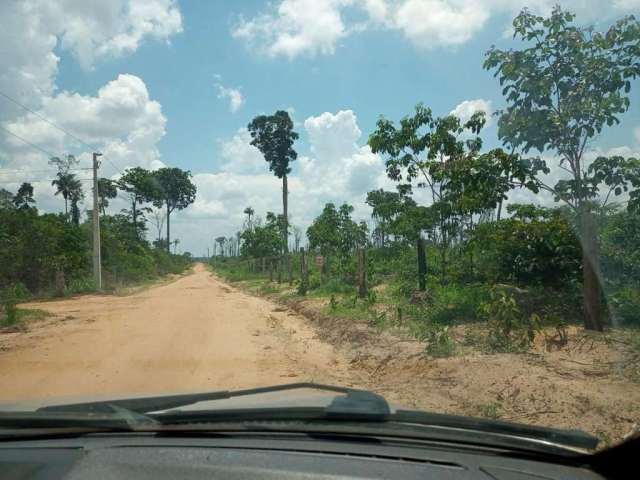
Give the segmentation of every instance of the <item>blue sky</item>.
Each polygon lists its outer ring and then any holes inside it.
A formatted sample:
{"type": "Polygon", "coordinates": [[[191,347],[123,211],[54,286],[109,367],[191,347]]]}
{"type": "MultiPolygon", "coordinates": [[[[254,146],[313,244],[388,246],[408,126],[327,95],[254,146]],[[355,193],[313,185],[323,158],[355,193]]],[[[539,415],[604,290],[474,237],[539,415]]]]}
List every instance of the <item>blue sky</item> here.
{"type": "MultiPolygon", "coordinates": [[[[5,58],[0,65],[31,76],[0,76],[0,90],[14,94],[71,131],[101,147],[119,170],[137,163],[152,168],[161,163],[190,170],[198,176],[199,204],[175,216],[176,235],[183,237],[182,245],[200,255],[215,235],[232,235],[241,225],[244,204],[253,204],[262,216],[269,209],[278,210],[280,193],[264,162],[247,146],[241,129],[256,115],[290,108],[301,138],[292,186],[292,221],[304,227],[319,212],[325,201],[349,201],[356,204],[356,214],[365,217],[364,196],[367,190],[386,185],[382,163],[364,147],[379,115],[398,120],[421,101],[443,116],[466,101],[480,101],[492,110],[503,106],[498,83],[482,66],[484,52],[494,43],[504,48],[512,43],[505,32],[522,3],[499,0],[316,0],[254,1],[232,2],[225,1],[117,0],[112,8],[90,1],[82,12],[73,12],[73,3],[30,0],[0,7],[19,24],[9,40],[25,48],[33,58],[25,62],[24,55],[5,58]],[[21,37],[31,19],[26,16],[26,3],[42,9],[37,28],[46,28],[39,41],[21,37]],[[229,98],[220,96],[221,89],[238,90],[243,102],[232,112],[229,98]],[[87,38],[83,25],[104,21],[99,36],[87,38]],[[46,55],[58,57],[55,65],[47,68],[46,55]],[[81,111],[82,122],[69,113],[81,111]],[[148,6],[141,14],[135,13],[140,5],[148,6]],[[95,129],[112,132],[99,135],[95,129]],[[52,39],[42,46],[42,38],[52,39]]],[[[606,132],[592,146],[600,151],[623,147],[626,153],[640,150],[640,84],[633,85],[632,105],[621,126],[606,132]]],[[[46,148],[72,151],[83,158],[82,147],[39,127],[23,112],[6,110],[0,121],[46,148]]],[[[579,12],[578,21],[606,25],[622,15],[640,10],[638,0],[598,1],[564,2],[579,12]]],[[[6,139],[0,153],[30,168],[47,162],[33,152],[18,161],[17,146],[6,139]]],[[[487,147],[498,145],[494,124],[483,132],[487,147]]],[[[530,5],[544,14],[553,2],[534,0],[530,5]]],[[[43,208],[55,208],[56,204],[48,192],[41,194],[43,208]]],[[[116,169],[106,164],[105,174],[116,176],[116,169]]]]}

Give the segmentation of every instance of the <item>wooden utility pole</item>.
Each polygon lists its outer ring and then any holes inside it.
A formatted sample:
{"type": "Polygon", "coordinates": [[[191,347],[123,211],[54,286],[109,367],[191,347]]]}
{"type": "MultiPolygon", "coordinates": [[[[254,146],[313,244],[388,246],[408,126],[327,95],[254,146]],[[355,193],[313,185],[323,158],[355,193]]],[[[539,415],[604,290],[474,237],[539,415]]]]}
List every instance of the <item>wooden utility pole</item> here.
{"type": "Polygon", "coordinates": [[[93,209],[92,213],[93,233],[93,270],[95,283],[98,290],[102,290],[101,259],[100,228],[99,202],[98,181],[98,168],[99,166],[98,157],[103,154],[95,152],[93,154],[93,209]]]}

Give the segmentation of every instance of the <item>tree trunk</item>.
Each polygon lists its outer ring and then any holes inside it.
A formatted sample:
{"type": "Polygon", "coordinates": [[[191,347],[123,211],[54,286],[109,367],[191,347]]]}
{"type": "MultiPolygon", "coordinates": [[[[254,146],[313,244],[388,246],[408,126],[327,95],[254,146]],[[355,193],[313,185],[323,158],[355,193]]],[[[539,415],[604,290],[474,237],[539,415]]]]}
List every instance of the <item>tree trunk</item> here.
{"type": "Polygon", "coordinates": [[[166,217],[167,225],[167,236],[166,240],[167,244],[167,252],[170,253],[170,212],[168,202],[167,205],[167,213],[166,217]]]}
{"type": "Polygon", "coordinates": [[[288,254],[288,183],[286,174],[282,177],[283,191],[283,237],[283,251],[288,254]]]}
{"type": "Polygon", "coordinates": [[[417,241],[417,251],[418,273],[418,281],[419,291],[426,291],[426,268],[427,270],[426,259],[424,241],[420,236],[417,241]]]}
{"type": "Polygon", "coordinates": [[[595,220],[593,212],[584,211],[580,218],[583,253],[582,257],[583,277],[583,295],[584,323],[585,329],[590,330],[603,331],[603,325],[601,317],[601,298],[602,294],[601,290],[599,270],[599,252],[598,243],[595,226],[595,220]]]}
{"type": "Polygon", "coordinates": [[[357,248],[358,272],[358,294],[359,298],[365,298],[367,295],[367,286],[366,263],[366,250],[363,248],[357,248]]]}
{"type": "Polygon", "coordinates": [[[138,234],[137,215],[136,203],[135,199],[132,203],[132,215],[134,230],[135,237],[139,239],[138,234]]]}

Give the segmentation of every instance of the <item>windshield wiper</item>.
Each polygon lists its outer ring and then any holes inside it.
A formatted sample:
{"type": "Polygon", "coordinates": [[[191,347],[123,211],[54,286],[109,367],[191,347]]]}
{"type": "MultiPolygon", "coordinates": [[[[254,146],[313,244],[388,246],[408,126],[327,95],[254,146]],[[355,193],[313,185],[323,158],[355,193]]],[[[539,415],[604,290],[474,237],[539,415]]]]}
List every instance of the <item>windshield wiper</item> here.
{"type": "MultiPolygon", "coordinates": [[[[68,414],[78,421],[93,422],[119,422],[129,428],[152,430],[156,427],[170,425],[185,425],[198,422],[216,424],[236,422],[285,420],[298,421],[328,421],[380,423],[417,426],[456,433],[472,432],[476,434],[484,433],[499,437],[547,443],[569,448],[594,449],[598,443],[598,438],[580,431],[566,430],[454,415],[402,410],[393,413],[383,397],[372,392],[344,387],[302,382],[288,384],[232,391],[219,391],[191,394],[138,398],[43,407],[31,413],[31,420],[41,418],[43,423],[56,418],[60,425],[64,425],[64,415],[68,414]],[[198,403],[291,390],[309,389],[339,393],[327,406],[273,407],[246,407],[234,409],[202,409],[182,410],[178,408],[198,403]]],[[[0,415],[0,425],[5,422],[0,415]]]]}
{"type": "MultiPolygon", "coordinates": [[[[331,417],[367,418],[372,419],[385,420],[391,412],[389,405],[383,397],[368,391],[308,382],[295,383],[231,391],[218,391],[202,393],[126,399],[101,402],[92,402],[51,406],[40,408],[37,412],[107,413],[113,412],[113,407],[117,406],[124,410],[141,414],[166,410],[189,405],[205,401],[211,401],[300,389],[309,389],[339,393],[346,396],[334,398],[330,405],[326,407],[321,407],[322,412],[331,417]]],[[[195,414],[200,412],[188,412],[195,414]]]]}

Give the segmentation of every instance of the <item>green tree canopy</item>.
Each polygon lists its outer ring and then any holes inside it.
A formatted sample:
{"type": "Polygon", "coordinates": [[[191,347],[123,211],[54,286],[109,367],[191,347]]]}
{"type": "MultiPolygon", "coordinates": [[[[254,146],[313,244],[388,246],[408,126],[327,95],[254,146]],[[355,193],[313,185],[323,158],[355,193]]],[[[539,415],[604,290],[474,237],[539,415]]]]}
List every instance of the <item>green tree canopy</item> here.
{"type": "Polygon", "coordinates": [[[195,201],[196,191],[196,187],[191,180],[191,172],[175,168],[166,167],[153,172],[153,179],[155,184],[154,205],[159,208],[164,205],[167,213],[166,217],[167,233],[166,239],[168,251],[171,242],[170,237],[170,215],[175,210],[181,210],[186,208],[195,201]]]}
{"type": "Polygon", "coordinates": [[[288,186],[287,177],[291,170],[290,163],[297,159],[297,152],[292,148],[295,141],[300,137],[293,129],[293,123],[287,111],[278,110],[272,115],[262,115],[255,117],[247,127],[252,138],[251,144],[260,150],[274,175],[282,180],[283,210],[284,227],[282,243],[282,249],[286,252],[288,248],[288,186]]]}
{"type": "Polygon", "coordinates": [[[563,200],[577,215],[583,249],[583,272],[585,328],[602,330],[600,298],[598,238],[592,213],[596,204],[600,203],[599,184],[605,183],[615,195],[638,183],[636,162],[627,163],[622,157],[600,158],[589,167],[584,156],[590,141],[606,127],[619,123],[619,117],[629,108],[631,81],[640,75],[640,24],[632,15],[621,19],[603,33],[574,25],[575,15],[556,6],[547,18],[535,15],[525,9],[514,19],[514,37],[525,43],[521,49],[502,50],[492,47],[486,54],[484,69],[495,70],[508,106],[499,112],[498,137],[511,149],[526,152],[533,150],[554,152],[558,157],[558,167],[568,172],[568,179],[562,179],[552,186],[540,181],[541,186],[554,194],[556,200],[563,200]]]}

